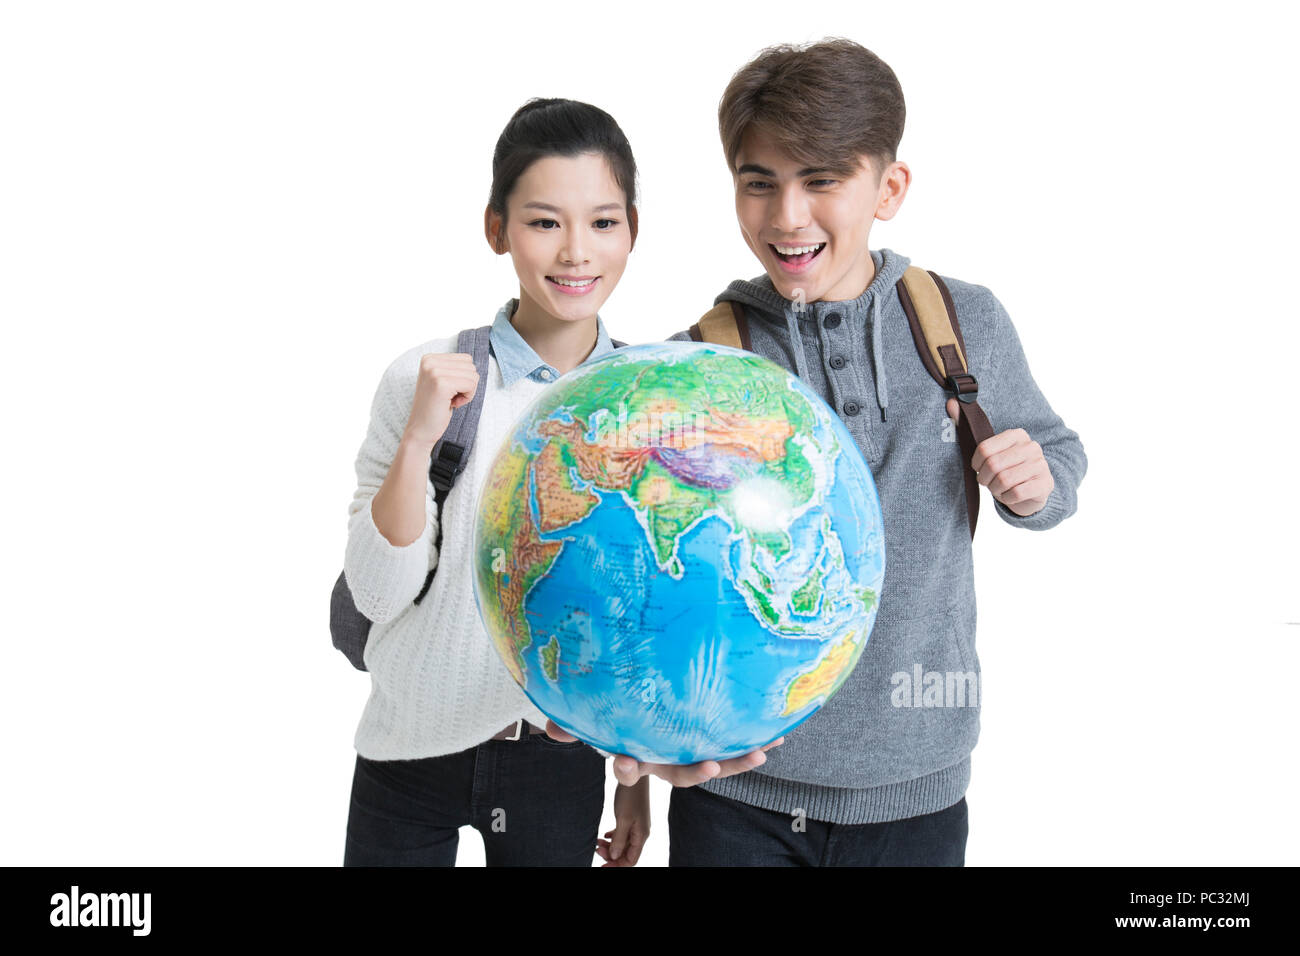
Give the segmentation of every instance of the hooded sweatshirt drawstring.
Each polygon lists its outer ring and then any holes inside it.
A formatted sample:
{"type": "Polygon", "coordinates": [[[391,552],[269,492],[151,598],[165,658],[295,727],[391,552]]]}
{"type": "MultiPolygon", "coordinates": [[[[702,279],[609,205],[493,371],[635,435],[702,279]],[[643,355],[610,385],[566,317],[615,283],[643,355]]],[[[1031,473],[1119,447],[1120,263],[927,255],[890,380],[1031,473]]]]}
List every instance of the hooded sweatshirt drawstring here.
{"type": "Polygon", "coordinates": [[[797,376],[808,385],[808,379],[806,373],[806,367],[804,359],[802,337],[798,327],[797,315],[791,302],[786,300],[784,310],[789,338],[794,355],[797,376]]]}
{"type": "Polygon", "coordinates": [[[886,421],[886,410],[888,403],[888,396],[883,356],[883,343],[880,304],[882,297],[878,291],[872,294],[871,318],[872,330],[872,349],[877,399],[880,409],[882,422],[886,421]]]}

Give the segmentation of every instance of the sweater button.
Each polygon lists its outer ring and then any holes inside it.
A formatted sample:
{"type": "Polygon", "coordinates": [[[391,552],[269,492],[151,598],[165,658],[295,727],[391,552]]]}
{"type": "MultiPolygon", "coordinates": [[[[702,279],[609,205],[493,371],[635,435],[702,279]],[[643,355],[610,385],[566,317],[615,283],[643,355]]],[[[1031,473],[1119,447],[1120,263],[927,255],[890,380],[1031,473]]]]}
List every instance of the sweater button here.
{"type": "Polygon", "coordinates": [[[841,319],[840,313],[834,311],[827,314],[823,322],[824,329],[833,329],[839,326],[841,319]]]}
{"type": "Polygon", "coordinates": [[[857,415],[860,411],[860,407],[857,402],[851,400],[844,403],[843,410],[846,415],[853,416],[857,415]]]}
{"type": "Polygon", "coordinates": [[[844,357],[837,354],[830,359],[830,364],[833,369],[841,369],[846,365],[846,361],[844,357]]]}

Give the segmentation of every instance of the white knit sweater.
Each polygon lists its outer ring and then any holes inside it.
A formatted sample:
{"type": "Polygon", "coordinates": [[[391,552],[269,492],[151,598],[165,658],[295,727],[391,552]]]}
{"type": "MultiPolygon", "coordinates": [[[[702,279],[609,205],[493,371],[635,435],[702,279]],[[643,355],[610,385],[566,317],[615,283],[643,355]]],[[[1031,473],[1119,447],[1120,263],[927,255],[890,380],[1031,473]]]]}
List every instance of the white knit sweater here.
{"type": "Polygon", "coordinates": [[[533,705],[507,672],[482,624],[473,592],[471,551],[478,495],[495,456],[516,418],[547,386],[524,375],[506,389],[495,356],[490,356],[481,417],[467,466],[446,498],[443,515],[437,515],[433,485],[426,480],[426,525],[419,539],[403,547],[394,547],[375,527],[370,505],[388,473],[412,408],[420,359],[426,353],[456,351],[455,337],[431,340],[400,355],[385,371],[372,403],[370,426],[356,460],[358,486],[349,508],[349,529],[344,571],[357,608],[373,622],[363,658],[372,678],[372,689],[355,736],[356,751],[372,760],[415,759],[458,752],[479,744],[521,717],[543,727],[547,717],[533,705]],[[418,606],[413,604],[430,567],[439,566],[429,591],[418,606]],[[440,556],[433,546],[437,520],[444,521],[440,556]]]}

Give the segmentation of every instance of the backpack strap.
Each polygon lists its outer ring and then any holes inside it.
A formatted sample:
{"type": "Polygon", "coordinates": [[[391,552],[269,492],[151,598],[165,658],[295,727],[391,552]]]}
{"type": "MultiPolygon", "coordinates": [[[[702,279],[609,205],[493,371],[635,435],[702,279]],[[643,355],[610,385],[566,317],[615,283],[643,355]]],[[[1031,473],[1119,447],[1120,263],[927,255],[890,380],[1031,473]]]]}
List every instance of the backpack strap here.
{"type": "MultiPolygon", "coordinates": [[[[489,337],[491,325],[460,331],[456,351],[472,355],[479,378],[479,385],[471,401],[453,410],[446,431],[433,448],[429,470],[429,479],[435,490],[435,499],[439,517],[434,546],[440,554],[443,526],[443,507],[450,491],[466,466],[475,437],[487,387],[489,337]]],[[[429,589],[437,566],[429,570],[422,588],[413,602],[418,606],[429,589]]]]}
{"type": "Polygon", "coordinates": [[[966,363],[966,351],[952,297],[946,286],[936,273],[910,265],[896,285],[901,304],[909,322],[914,340],[923,365],[940,386],[959,400],[958,437],[962,455],[970,534],[974,535],[979,509],[979,486],[974,470],[968,467],[976,446],[994,434],[992,426],[977,400],[978,384],[966,363]]]}
{"type": "Polygon", "coordinates": [[[611,344],[614,348],[619,348],[626,347],[627,343],[611,338],[610,340],[611,344]]]}
{"type": "Polygon", "coordinates": [[[715,343],[752,351],[747,317],[742,306],[734,301],[725,301],[716,305],[689,328],[688,332],[693,341],[715,343]]]}

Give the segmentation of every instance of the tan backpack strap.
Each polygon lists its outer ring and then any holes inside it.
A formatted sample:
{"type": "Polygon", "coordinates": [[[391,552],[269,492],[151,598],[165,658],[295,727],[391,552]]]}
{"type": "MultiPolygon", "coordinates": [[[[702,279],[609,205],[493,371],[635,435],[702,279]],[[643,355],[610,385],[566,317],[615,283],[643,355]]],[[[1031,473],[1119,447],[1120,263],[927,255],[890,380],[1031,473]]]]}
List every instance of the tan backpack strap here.
{"type": "Polygon", "coordinates": [[[965,347],[951,294],[938,275],[910,265],[896,285],[901,305],[907,317],[921,361],[933,378],[959,400],[958,438],[962,456],[970,533],[974,535],[979,509],[979,485],[974,471],[969,464],[977,445],[994,434],[992,426],[977,400],[978,384],[967,365],[965,347]]]}
{"type": "Polygon", "coordinates": [[[688,331],[693,340],[725,345],[736,348],[752,351],[747,318],[741,305],[733,301],[729,301],[717,304],[701,317],[688,331]]]}
{"type": "Polygon", "coordinates": [[[923,364],[940,385],[946,385],[945,363],[940,350],[945,345],[957,346],[956,355],[962,372],[966,372],[965,352],[955,315],[955,309],[950,309],[951,299],[938,277],[916,266],[908,266],[898,284],[900,300],[911,327],[923,364]]]}

